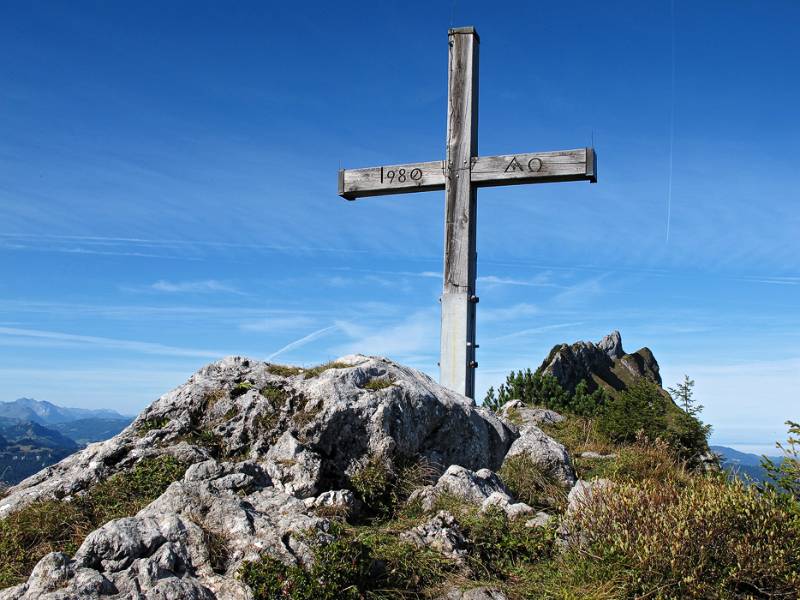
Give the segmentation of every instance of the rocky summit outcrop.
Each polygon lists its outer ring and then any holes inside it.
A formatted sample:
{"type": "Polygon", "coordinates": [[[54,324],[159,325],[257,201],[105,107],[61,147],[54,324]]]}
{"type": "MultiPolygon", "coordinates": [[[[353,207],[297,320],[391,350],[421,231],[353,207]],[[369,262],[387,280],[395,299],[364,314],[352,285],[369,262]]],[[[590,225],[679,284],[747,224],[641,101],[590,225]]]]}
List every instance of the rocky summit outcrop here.
{"type": "Polygon", "coordinates": [[[601,387],[612,394],[626,389],[638,379],[647,378],[660,386],[662,382],[657,361],[649,348],[645,347],[629,354],[623,350],[621,336],[618,331],[614,331],[597,343],[580,341],[570,344],[560,344],[554,347],[536,372],[552,375],[564,389],[572,393],[581,381],[586,381],[589,393],[601,387]]]}
{"type": "MultiPolygon", "coordinates": [[[[351,355],[311,370],[280,366],[233,356],[202,368],[185,384],[159,398],[126,429],[108,441],[96,443],[16,485],[0,503],[0,520],[40,500],[72,501],[116,474],[128,472],[144,460],[167,456],[185,466],[185,474],[138,514],[110,521],[89,534],[72,557],[59,552],[44,556],[25,583],[0,592],[0,599],[137,598],[251,598],[251,591],[235,576],[241,563],[267,554],[287,564],[308,565],[313,559],[309,544],[328,541],[333,534],[329,517],[360,511],[361,505],[351,485],[359,469],[374,460],[398,463],[422,458],[438,482],[420,492],[422,498],[432,498],[442,490],[468,497],[474,503],[502,508],[510,517],[531,516],[534,510],[514,499],[495,473],[515,445],[567,479],[572,476],[567,454],[550,438],[530,440],[530,423],[520,428],[460,395],[443,388],[426,375],[383,358],[351,355]]],[[[446,514],[408,533],[409,540],[460,556],[460,531],[446,514]]]]}

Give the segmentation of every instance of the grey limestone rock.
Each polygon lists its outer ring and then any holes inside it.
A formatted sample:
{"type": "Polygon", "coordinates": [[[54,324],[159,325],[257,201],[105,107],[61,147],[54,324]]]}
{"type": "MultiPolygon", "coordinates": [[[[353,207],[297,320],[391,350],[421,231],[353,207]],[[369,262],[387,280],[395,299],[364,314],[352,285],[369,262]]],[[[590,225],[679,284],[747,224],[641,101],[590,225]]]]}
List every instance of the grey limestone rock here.
{"type": "MultiPolygon", "coordinates": [[[[288,564],[309,564],[313,559],[309,543],[333,540],[325,511],[358,511],[358,501],[347,488],[350,467],[374,455],[388,461],[421,457],[441,471],[450,464],[471,474],[466,487],[479,504],[494,491],[506,493],[501,481],[488,469],[498,469],[517,434],[516,429],[467,398],[443,388],[423,374],[385,359],[354,355],[312,371],[283,367],[232,356],[201,369],[185,384],[157,399],[125,430],[110,440],[92,445],[16,485],[0,503],[0,518],[37,500],[69,500],[116,473],[126,472],[144,458],[170,455],[188,467],[182,479],[171,484],[162,495],[134,516],[110,521],[89,534],[73,557],[53,552],[42,559],[24,584],[0,591],[0,600],[91,598],[250,599],[251,593],[234,575],[243,561],[258,559],[264,552],[288,564]],[[365,385],[375,377],[392,383],[377,391],[365,385]]],[[[459,479],[459,473],[448,471],[447,481],[459,479]]]]}
{"type": "Polygon", "coordinates": [[[412,493],[409,502],[419,500],[426,511],[432,509],[437,498],[443,494],[449,494],[462,499],[467,502],[480,505],[494,493],[500,493],[510,499],[510,493],[499,477],[489,469],[481,469],[477,471],[472,471],[458,465],[451,465],[434,485],[421,488],[412,493]]]}
{"type": "Polygon", "coordinates": [[[401,539],[410,542],[419,547],[428,547],[460,563],[466,555],[467,551],[466,545],[467,543],[462,531],[455,517],[447,511],[439,511],[432,519],[410,530],[400,534],[401,539]]]}
{"type": "Polygon", "coordinates": [[[522,401],[517,399],[508,401],[500,408],[499,413],[502,418],[517,425],[543,425],[555,424],[563,421],[564,417],[555,411],[544,408],[527,406],[522,401]]]}
{"type": "Polygon", "coordinates": [[[564,446],[544,433],[541,429],[533,425],[525,425],[520,430],[520,435],[513,443],[506,455],[505,461],[521,455],[530,458],[543,472],[552,477],[566,487],[571,487],[575,481],[575,475],[571,465],[569,454],[564,446]]]}

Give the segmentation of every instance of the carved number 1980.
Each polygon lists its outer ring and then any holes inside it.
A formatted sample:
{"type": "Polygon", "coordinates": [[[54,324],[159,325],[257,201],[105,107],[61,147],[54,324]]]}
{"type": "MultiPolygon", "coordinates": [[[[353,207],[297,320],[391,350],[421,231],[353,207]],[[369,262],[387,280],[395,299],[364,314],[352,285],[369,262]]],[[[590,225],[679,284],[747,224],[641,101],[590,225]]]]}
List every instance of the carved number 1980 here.
{"type": "Polygon", "coordinates": [[[381,176],[380,180],[383,184],[386,178],[389,183],[394,183],[396,179],[397,183],[405,183],[409,179],[416,182],[421,180],[423,175],[421,169],[415,168],[409,172],[404,168],[398,168],[397,170],[391,169],[386,172],[382,166],[381,169],[381,176]]]}

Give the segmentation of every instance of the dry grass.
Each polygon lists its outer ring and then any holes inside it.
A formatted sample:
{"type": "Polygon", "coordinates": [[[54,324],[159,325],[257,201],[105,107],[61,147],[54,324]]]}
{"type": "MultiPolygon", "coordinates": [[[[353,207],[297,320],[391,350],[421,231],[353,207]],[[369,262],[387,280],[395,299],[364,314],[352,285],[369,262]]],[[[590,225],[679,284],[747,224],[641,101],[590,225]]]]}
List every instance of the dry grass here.
{"type": "Polygon", "coordinates": [[[88,492],[68,502],[51,500],[35,502],[20,510],[0,520],[0,587],[6,587],[23,581],[41,557],[52,551],[62,551],[73,555],[88,533],[112,519],[133,515],[162,494],[169,484],[182,477],[185,468],[168,455],[152,459],[143,459],[130,471],[117,474],[91,488],[88,492]]]}
{"type": "Polygon", "coordinates": [[[326,371],[330,369],[350,368],[353,366],[348,364],[333,361],[309,369],[304,372],[304,379],[309,379],[317,376],[326,371]]]}
{"type": "Polygon", "coordinates": [[[273,364],[267,365],[267,371],[271,374],[277,375],[283,377],[291,377],[299,374],[303,372],[302,368],[292,366],[273,364]]]}

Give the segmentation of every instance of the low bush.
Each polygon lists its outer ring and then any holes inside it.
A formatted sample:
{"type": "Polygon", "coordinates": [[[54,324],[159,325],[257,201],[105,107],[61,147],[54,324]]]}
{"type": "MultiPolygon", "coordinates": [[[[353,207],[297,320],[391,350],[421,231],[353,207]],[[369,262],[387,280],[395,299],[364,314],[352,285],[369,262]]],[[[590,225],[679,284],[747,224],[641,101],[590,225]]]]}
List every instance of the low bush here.
{"type": "Polygon", "coordinates": [[[529,527],[525,525],[526,519],[509,520],[501,508],[493,508],[486,511],[467,510],[461,513],[459,520],[470,542],[468,563],[478,579],[485,577],[493,577],[506,578],[519,568],[547,559],[552,555],[554,547],[554,530],[550,527],[529,527]]]}
{"type": "Polygon", "coordinates": [[[406,592],[418,589],[442,578],[452,567],[448,561],[436,553],[399,540],[396,535],[378,531],[359,532],[339,526],[332,530],[337,539],[329,543],[312,542],[314,563],[308,570],[298,566],[288,566],[268,555],[262,556],[260,561],[244,562],[237,576],[250,587],[256,600],[290,599],[295,600],[333,600],[390,597],[403,597],[406,592]]]}
{"type": "Polygon", "coordinates": [[[686,483],[692,476],[685,464],[675,453],[671,446],[663,440],[651,441],[641,435],[634,444],[621,446],[614,450],[615,458],[583,458],[579,457],[575,459],[576,474],[583,480],[598,477],[610,479],[617,482],[664,481],[668,480],[677,483],[686,483]]]}
{"type": "Polygon", "coordinates": [[[439,471],[424,458],[391,460],[377,455],[368,455],[356,464],[349,478],[350,487],[367,508],[367,513],[372,516],[389,517],[394,515],[415,489],[433,482],[439,471]]]}
{"type": "Polygon", "coordinates": [[[164,455],[156,458],[143,459],[129,471],[118,473],[89,489],[85,494],[77,496],[70,501],[38,501],[0,520],[0,587],[6,587],[24,581],[37,562],[47,553],[59,550],[73,555],[87,534],[110,520],[135,514],[163,493],[169,484],[183,477],[185,467],[169,456],[164,455]]]}
{"type": "Polygon", "coordinates": [[[694,477],[685,482],[653,481],[617,485],[607,492],[594,495],[566,524],[571,531],[579,531],[581,543],[573,552],[575,561],[591,561],[614,566],[615,577],[620,578],[622,589],[621,597],[688,598],[796,598],[800,592],[800,516],[786,509],[785,501],[773,491],[761,492],[738,481],[728,483],[721,477],[694,477]]]}

